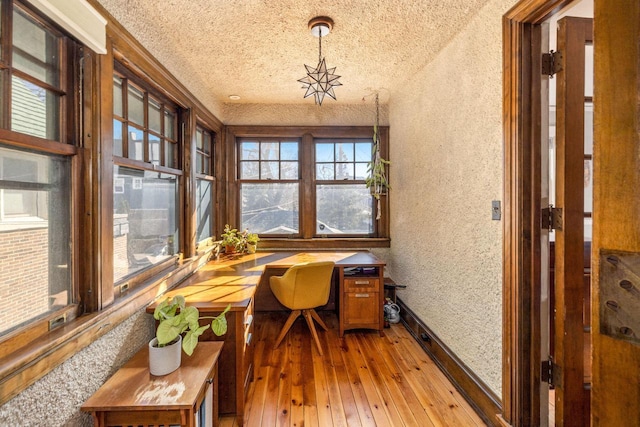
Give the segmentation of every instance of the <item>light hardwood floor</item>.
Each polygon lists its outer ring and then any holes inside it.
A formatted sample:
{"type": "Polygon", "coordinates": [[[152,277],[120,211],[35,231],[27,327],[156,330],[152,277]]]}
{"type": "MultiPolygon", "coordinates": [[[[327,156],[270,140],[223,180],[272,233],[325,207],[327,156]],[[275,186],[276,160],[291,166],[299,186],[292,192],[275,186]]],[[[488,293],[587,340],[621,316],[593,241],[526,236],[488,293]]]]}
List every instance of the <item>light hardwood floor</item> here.
{"type": "MultiPolygon", "coordinates": [[[[385,337],[380,337],[376,331],[347,331],[343,339],[338,338],[338,320],[333,312],[320,312],[330,330],[326,332],[319,330],[325,356],[319,355],[303,318],[298,319],[278,349],[273,349],[273,344],[288,313],[257,313],[255,321],[255,375],[247,396],[244,421],[244,426],[349,426],[485,426],[483,422],[401,324],[397,324],[385,330],[385,337]]],[[[235,417],[220,417],[220,427],[238,426],[235,417]]]]}

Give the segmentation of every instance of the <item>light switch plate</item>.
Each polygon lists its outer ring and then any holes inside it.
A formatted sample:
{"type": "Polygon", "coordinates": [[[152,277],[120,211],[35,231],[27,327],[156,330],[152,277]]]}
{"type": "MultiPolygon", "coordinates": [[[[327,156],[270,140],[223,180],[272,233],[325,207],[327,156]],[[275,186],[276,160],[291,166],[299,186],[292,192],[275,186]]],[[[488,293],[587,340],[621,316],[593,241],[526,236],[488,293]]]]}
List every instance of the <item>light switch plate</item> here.
{"type": "Polygon", "coordinates": [[[499,200],[493,200],[492,203],[492,220],[500,220],[501,218],[501,204],[499,200]]]}

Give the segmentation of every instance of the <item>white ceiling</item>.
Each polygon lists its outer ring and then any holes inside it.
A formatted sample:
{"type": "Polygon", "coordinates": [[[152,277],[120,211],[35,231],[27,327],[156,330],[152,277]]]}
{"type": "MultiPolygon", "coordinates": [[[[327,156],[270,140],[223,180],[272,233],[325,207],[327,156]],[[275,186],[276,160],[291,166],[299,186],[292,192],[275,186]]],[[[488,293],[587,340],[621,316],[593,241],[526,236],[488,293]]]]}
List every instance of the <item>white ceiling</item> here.
{"type": "Polygon", "coordinates": [[[355,104],[378,90],[384,103],[397,87],[428,63],[477,12],[489,0],[234,0],[97,0],[172,73],[211,110],[215,111],[224,103],[272,104],[313,104],[313,97],[303,99],[304,91],[296,80],[305,76],[304,63],[316,67],[318,59],[318,39],[310,34],[307,24],[312,17],[323,15],[331,17],[335,24],[332,32],[322,40],[322,48],[328,67],[335,67],[343,85],[335,89],[337,100],[326,99],[324,103],[355,104]],[[231,101],[228,95],[240,95],[240,101],[231,101]]]}

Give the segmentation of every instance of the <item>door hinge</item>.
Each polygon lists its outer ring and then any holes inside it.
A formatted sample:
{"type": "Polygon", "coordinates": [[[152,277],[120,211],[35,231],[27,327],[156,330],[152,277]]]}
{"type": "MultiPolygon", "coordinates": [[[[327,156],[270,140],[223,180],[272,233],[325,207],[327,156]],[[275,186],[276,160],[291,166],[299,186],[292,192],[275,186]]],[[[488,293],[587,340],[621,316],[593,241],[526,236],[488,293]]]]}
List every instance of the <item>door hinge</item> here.
{"type": "Polygon", "coordinates": [[[556,365],[553,362],[552,356],[548,356],[548,360],[542,361],[541,366],[541,381],[548,383],[550,389],[554,389],[555,387],[554,377],[554,373],[556,365]]]}
{"type": "Polygon", "coordinates": [[[546,208],[543,208],[541,217],[543,229],[554,230],[562,230],[563,215],[562,214],[562,208],[556,208],[552,206],[554,205],[550,205],[546,208]]]}
{"type": "Polygon", "coordinates": [[[562,70],[563,60],[562,53],[551,50],[549,53],[542,53],[542,74],[550,77],[551,78],[558,72],[562,70]]]}

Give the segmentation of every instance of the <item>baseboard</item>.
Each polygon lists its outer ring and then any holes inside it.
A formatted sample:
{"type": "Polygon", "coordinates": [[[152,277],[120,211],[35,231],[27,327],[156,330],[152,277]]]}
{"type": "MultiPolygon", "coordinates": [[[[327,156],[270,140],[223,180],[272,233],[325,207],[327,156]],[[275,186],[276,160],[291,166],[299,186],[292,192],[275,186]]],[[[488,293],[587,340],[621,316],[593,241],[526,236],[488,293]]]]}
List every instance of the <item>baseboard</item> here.
{"type": "Polygon", "coordinates": [[[489,425],[498,427],[497,417],[502,411],[500,400],[446,345],[407,307],[401,299],[397,297],[397,303],[401,309],[401,320],[407,329],[430,357],[449,379],[460,393],[476,411],[481,418],[489,425]]]}

